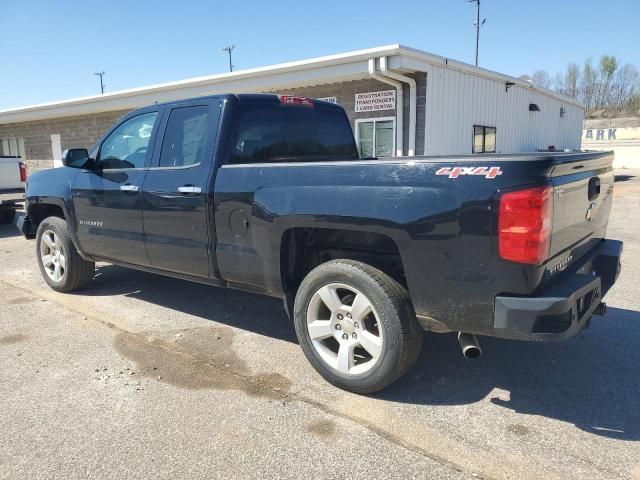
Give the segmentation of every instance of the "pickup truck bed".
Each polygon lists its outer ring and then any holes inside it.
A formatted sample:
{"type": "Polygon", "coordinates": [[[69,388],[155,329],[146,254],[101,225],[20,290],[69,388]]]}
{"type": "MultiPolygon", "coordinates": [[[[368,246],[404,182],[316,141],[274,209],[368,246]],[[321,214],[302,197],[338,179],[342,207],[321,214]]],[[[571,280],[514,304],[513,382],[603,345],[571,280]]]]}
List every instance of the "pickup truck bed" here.
{"type": "Polygon", "coordinates": [[[6,156],[0,156],[0,224],[12,222],[15,215],[15,210],[25,199],[26,165],[21,161],[20,157],[6,156]]]}
{"type": "Polygon", "coordinates": [[[303,351],[320,374],[335,385],[362,393],[379,390],[400,376],[418,356],[422,342],[421,329],[437,332],[457,331],[464,354],[472,358],[480,353],[475,334],[526,340],[559,340],[578,333],[593,313],[605,313],[602,298],[618,277],[622,243],[605,238],[614,184],[611,152],[587,152],[360,159],[348,121],[341,107],[309,99],[270,95],[223,95],[148,107],[127,115],[90,150],[71,150],[64,155],[66,167],[34,174],[27,187],[27,219],[23,227],[26,237],[37,237],[38,257],[45,281],[60,292],[79,288],[91,280],[94,261],[103,261],[218,286],[237,288],[281,298],[293,319],[303,351]]]}
{"type": "MultiPolygon", "coordinates": [[[[516,330],[512,323],[494,318],[496,297],[535,297],[560,277],[570,276],[571,267],[584,261],[604,239],[611,206],[613,185],[612,159],[610,153],[537,153],[517,155],[495,155],[490,158],[466,157],[427,157],[313,164],[261,164],[249,166],[223,166],[218,173],[215,189],[216,225],[223,225],[231,210],[243,208],[251,212],[250,223],[254,225],[254,235],[238,237],[232,230],[224,228],[217,231],[218,265],[227,282],[277,296],[282,295],[282,271],[271,266],[281,264],[282,240],[320,229],[377,236],[370,249],[382,250],[383,239],[392,239],[385,254],[402,263],[396,276],[407,286],[417,315],[424,327],[438,331],[459,331],[510,338],[539,340],[559,337],[558,327],[516,330]],[[550,255],[544,263],[526,266],[498,258],[496,239],[498,199],[502,191],[528,185],[550,184],[553,188],[554,203],[550,255]],[[496,168],[501,173],[492,178],[478,174],[458,175],[447,173],[458,169],[496,168]],[[590,178],[599,178],[600,190],[595,203],[588,200],[590,178]],[[586,214],[592,203],[597,205],[588,221],[586,214]]],[[[379,265],[380,261],[364,255],[368,262],[379,265]]],[[[363,248],[358,241],[353,250],[363,248]]],[[[313,244],[316,240],[309,238],[304,241],[313,244]]]]}

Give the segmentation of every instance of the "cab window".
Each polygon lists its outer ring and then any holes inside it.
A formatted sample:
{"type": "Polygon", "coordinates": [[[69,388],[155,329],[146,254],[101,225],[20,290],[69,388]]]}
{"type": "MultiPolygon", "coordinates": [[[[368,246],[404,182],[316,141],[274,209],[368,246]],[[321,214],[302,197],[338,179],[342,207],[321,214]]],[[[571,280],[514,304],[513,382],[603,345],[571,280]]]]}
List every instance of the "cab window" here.
{"type": "Polygon", "coordinates": [[[103,142],[100,149],[99,158],[100,166],[104,169],[144,168],[149,144],[153,130],[157,117],[157,112],[152,112],[143,114],[130,118],[116,128],[103,142]]]}
{"type": "Polygon", "coordinates": [[[308,162],[334,160],[358,160],[358,154],[348,119],[342,110],[336,108],[293,106],[260,103],[239,105],[235,115],[231,150],[228,162],[232,164],[244,164],[270,162],[308,162]]]}
{"type": "Polygon", "coordinates": [[[159,166],[164,167],[184,167],[197,165],[202,161],[206,144],[209,106],[194,106],[177,108],[172,110],[167,123],[162,145],[159,166]]]}

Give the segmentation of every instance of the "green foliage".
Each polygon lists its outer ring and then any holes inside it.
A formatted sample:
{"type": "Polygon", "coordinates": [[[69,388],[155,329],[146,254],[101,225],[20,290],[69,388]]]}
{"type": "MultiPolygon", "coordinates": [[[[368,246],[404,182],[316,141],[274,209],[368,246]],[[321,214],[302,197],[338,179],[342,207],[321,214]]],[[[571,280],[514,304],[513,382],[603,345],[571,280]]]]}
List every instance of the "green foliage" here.
{"type": "Polygon", "coordinates": [[[600,71],[602,76],[606,78],[611,78],[614,74],[618,66],[617,61],[615,56],[603,55],[600,60],[600,71]]]}
{"type": "Polygon", "coordinates": [[[637,115],[640,109],[640,73],[635,65],[627,64],[621,64],[615,56],[603,55],[596,66],[591,58],[587,58],[581,67],[576,63],[569,63],[564,72],[556,75],[552,82],[550,76],[545,70],[536,70],[531,78],[534,85],[546,88],[551,88],[585,104],[588,115],[630,114],[637,115]]]}

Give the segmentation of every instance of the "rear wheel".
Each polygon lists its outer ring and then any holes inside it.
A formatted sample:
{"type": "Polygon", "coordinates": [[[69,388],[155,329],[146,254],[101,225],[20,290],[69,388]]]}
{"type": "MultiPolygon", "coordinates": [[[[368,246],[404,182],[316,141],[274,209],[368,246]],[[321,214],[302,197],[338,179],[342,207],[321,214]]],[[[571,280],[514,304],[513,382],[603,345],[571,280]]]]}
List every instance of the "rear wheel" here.
{"type": "Polygon", "coordinates": [[[95,263],[83,260],[78,253],[71,239],[68,226],[63,219],[56,217],[49,217],[42,221],[38,228],[36,239],[37,256],[39,265],[43,278],[52,289],[61,292],[67,292],[75,290],[87,284],[93,277],[95,270],[95,263]]]}
{"type": "Polygon", "coordinates": [[[358,393],[369,393],[382,389],[403,375],[418,357],[422,346],[423,332],[417,321],[406,290],[386,274],[366,264],[350,260],[334,260],[321,265],[308,274],[301,284],[296,297],[294,318],[297,336],[305,354],[316,370],[329,382],[341,388],[358,393]]]}

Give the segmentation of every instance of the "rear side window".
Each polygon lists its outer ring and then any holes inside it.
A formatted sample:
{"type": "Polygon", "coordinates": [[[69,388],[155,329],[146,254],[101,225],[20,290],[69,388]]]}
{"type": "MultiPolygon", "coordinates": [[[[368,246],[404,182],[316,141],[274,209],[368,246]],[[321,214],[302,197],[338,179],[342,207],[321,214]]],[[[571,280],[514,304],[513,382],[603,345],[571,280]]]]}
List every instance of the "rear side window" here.
{"type": "Polygon", "coordinates": [[[294,106],[274,104],[246,104],[239,106],[235,113],[234,124],[229,163],[236,164],[296,161],[352,160],[359,158],[348,119],[342,110],[317,106],[294,106]]]}
{"type": "Polygon", "coordinates": [[[159,167],[181,167],[195,165],[201,162],[203,157],[206,143],[207,124],[209,107],[203,106],[174,108],[171,112],[167,124],[162,144],[159,167]]]}

